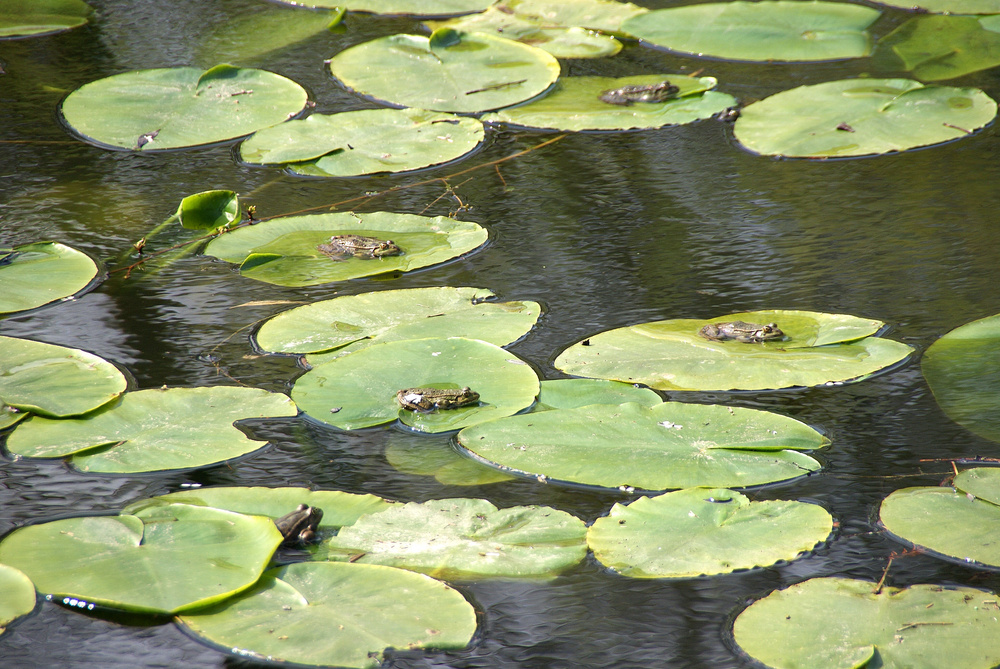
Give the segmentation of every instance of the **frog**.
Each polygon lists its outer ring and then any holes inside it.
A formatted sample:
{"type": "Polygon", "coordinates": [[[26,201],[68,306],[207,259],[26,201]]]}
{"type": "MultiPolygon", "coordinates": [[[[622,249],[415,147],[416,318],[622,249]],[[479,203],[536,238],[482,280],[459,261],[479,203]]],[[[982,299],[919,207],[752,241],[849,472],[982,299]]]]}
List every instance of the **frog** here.
{"type": "Polygon", "coordinates": [[[709,324],[700,329],[698,334],[707,339],[718,341],[733,340],[744,343],[760,343],[765,341],[783,338],[784,334],[778,327],[776,323],[770,323],[763,325],[738,321],[709,324]]]}
{"type": "Polygon", "coordinates": [[[453,409],[469,405],[479,401],[480,395],[466,386],[460,389],[411,388],[403,389],[397,392],[396,399],[403,408],[408,410],[427,413],[437,409],[453,409]]]}
{"type": "Polygon", "coordinates": [[[656,103],[665,101],[675,97],[679,90],[677,86],[671,84],[667,79],[659,83],[642,85],[627,85],[620,88],[605,90],[600,94],[599,99],[610,104],[628,106],[636,102],[656,103]]]}
{"type": "Polygon", "coordinates": [[[295,510],[274,521],[277,528],[283,537],[282,545],[304,544],[313,540],[316,536],[317,528],[323,516],[322,509],[301,504],[295,510]]]}
{"type": "Polygon", "coordinates": [[[372,259],[403,254],[403,250],[392,241],[371,237],[349,234],[331,236],[329,243],[317,245],[317,249],[322,253],[337,261],[352,257],[364,259],[372,259]]]}

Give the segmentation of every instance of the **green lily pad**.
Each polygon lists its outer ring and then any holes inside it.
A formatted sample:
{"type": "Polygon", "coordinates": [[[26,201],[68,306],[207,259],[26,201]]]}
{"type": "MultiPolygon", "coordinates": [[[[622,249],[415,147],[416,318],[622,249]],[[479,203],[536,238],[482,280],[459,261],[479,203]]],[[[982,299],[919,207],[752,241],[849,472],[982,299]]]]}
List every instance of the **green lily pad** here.
{"type": "Polygon", "coordinates": [[[1000,469],[981,467],[963,471],[955,477],[953,483],[956,489],[972,495],[977,498],[1000,506],[1000,469]]]}
{"type": "Polygon", "coordinates": [[[217,602],[253,585],[261,575],[282,538],[270,519],[209,508],[177,504],[148,509],[132,515],[69,518],[20,528],[0,541],[0,561],[24,571],[42,593],[83,600],[80,604],[100,605],[137,612],[167,615],[217,602]]]}
{"type": "Polygon", "coordinates": [[[756,2],[738,1],[701,4],[656,10],[634,16],[623,22],[621,28],[631,35],[659,47],[700,56],[743,61],[822,61],[862,57],[869,54],[872,39],[866,30],[880,15],[880,11],[864,6],[838,2],[787,0],[763,0],[756,2]]]}
{"type": "Polygon", "coordinates": [[[238,196],[233,190],[210,190],[191,195],[183,198],[175,214],[183,228],[198,230],[214,230],[221,227],[227,227],[240,218],[240,209],[238,196]]]}
{"type": "Polygon", "coordinates": [[[319,528],[333,529],[352,524],[361,516],[378,512],[391,507],[393,503],[371,494],[356,494],[327,490],[311,491],[305,488],[289,487],[272,488],[262,487],[210,487],[185,490],[135,502],[124,509],[122,513],[131,514],[152,507],[179,503],[217,508],[248,515],[267,516],[275,520],[296,509],[299,504],[320,508],[324,512],[319,528]]]}
{"type": "Polygon", "coordinates": [[[17,37],[47,34],[64,31],[86,24],[93,9],[82,0],[0,0],[0,37],[17,37]]]}
{"type": "Polygon", "coordinates": [[[0,296],[0,314],[29,310],[74,295],[88,286],[98,273],[98,268],[89,256],[68,246],[54,242],[38,242],[11,248],[0,248],[0,284],[5,288],[0,296]]]}
{"type": "Polygon", "coordinates": [[[329,60],[331,72],[348,87],[363,95],[394,105],[453,112],[478,112],[500,108],[524,101],[546,90],[559,76],[560,68],[557,60],[541,49],[484,33],[463,33],[443,27],[429,37],[401,34],[380,38],[351,47],[339,53],[329,60]]]}
{"type": "Polygon", "coordinates": [[[599,561],[626,576],[640,578],[690,577],[767,566],[781,560],[791,560],[826,539],[832,530],[832,516],[818,505],[786,500],[768,500],[753,502],[740,493],[725,489],[691,488],[653,497],[642,497],[627,505],[615,504],[608,516],[597,519],[588,532],[587,541],[599,561]]]}
{"type": "Polygon", "coordinates": [[[298,287],[345,280],[396,271],[409,271],[450,260],[481,246],[488,238],[486,230],[474,223],[446,218],[379,212],[360,214],[342,212],[325,214],[283,217],[234,230],[213,240],[205,249],[205,253],[233,263],[241,263],[241,272],[244,276],[276,285],[298,287]],[[330,235],[353,234],[393,240],[403,251],[403,255],[374,258],[353,258],[334,260],[319,251],[317,245],[328,242],[330,235]]]}
{"type": "Polygon", "coordinates": [[[285,77],[263,70],[238,68],[228,65],[218,65],[208,70],[185,67],[132,71],[91,82],[71,93],[63,102],[62,113],[68,125],[87,140],[112,147],[144,151],[187,147],[224,141],[252,133],[262,128],[280,123],[297,114],[306,105],[307,95],[303,88],[285,77]]]}
{"type": "Polygon", "coordinates": [[[472,151],[483,141],[484,132],[480,120],[417,109],[379,109],[347,112],[329,115],[314,114],[303,120],[295,120],[259,131],[241,145],[241,156],[246,162],[263,164],[288,163],[292,172],[312,176],[344,177],[383,172],[403,172],[455,160],[472,151]]]}
{"type": "Polygon", "coordinates": [[[268,4],[251,13],[240,13],[232,15],[197,46],[198,63],[215,62],[248,63],[265,55],[278,52],[294,44],[300,43],[326,31],[332,30],[341,24],[345,13],[342,5],[333,5],[340,8],[333,11],[306,11],[268,4]]]}
{"type": "Polygon", "coordinates": [[[422,16],[447,16],[482,11],[492,4],[494,0],[350,0],[346,3],[342,0],[276,0],[280,2],[297,6],[320,7],[342,7],[346,5],[349,10],[379,14],[422,16]]]}
{"type": "Polygon", "coordinates": [[[889,60],[898,62],[901,68],[911,72],[914,77],[923,81],[935,81],[953,78],[1000,65],[1000,33],[986,26],[996,25],[996,17],[924,15],[911,18],[879,41],[875,54],[876,60],[889,60]]]}
{"type": "Polygon", "coordinates": [[[21,412],[14,408],[9,406],[4,405],[0,407],[0,430],[10,427],[31,414],[25,412],[21,412]]]}
{"type": "Polygon", "coordinates": [[[511,480],[513,477],[458,453],[449,442],[443,439],[430,439],[426,435],[408,434],[398,431],[388,432],[384,456],[389,464],[400,472],[422,476],[432,476],[443,485],[469,486],[484,485],[511,480]]]}
{"type": "Polygon", "coordinates": [[[448,336],[457,336],[485,341],[502,346],[523,337],[535,323],[540,313],[540,304],[529,301],[494,302],[486,300],[495,296],[490,290],[476,288],[429,287],[364,293],[321,301],[288,310],[266,321],[255,336],[256,343],[262,350],[281,353],[306,353],[312,366],[375,344],[396,340],[448,336]]]}
{"type": "Polygon", "coordinates": [[[921,0],[914,2],[907,0],[887,1],[883,0],[877,4],[893,7],[899,7],[910,11],[921,10],[933,13],[962,14],[1000,14],[1000,0],[921,0]]]}
{"type": "Polygon", "coordinates": [[[661,404],[662,400],[657,393],[649,389],[615,381],[591,379],[559,379],[541,381],[538,401],[532,409],[533,412],[554,409],[571,409],[596,404],[622,404],[628,402],[634,402],[650,407],[661,404]]]}
{"type": "Polygon", "coordinates": [[[0,616],[0,635],[5,631],[6,626],[16,619],[32,612],[36,604],[36,592],[33,582],[21,571],[8,565],[0,564],[0,616]]]}
{"type": "Polygon", "coordinates": [[[93,354],[80,350],[18,338],[0,336],[0,401],[21,411],[26,411],[45,416],[64,417],[84,414],[111,401],[126,390],[126,378],[113,364],[93,354]]]}
{"type": "Polygon", "coordinates": [[[435,433],[460,429],[466,426],[511,415],[531,405],[539,391],[539,381],[533,369],[514,355],[492,344],[482,341],[454,337],[393,341],[371,346],[315,367],[297,380],[291,396],[303,411],[317,420],[348,430],[383,424],[397,419],[418,431],[435,433]],[[466,406],[422,413],[402,409],[396,398],[397,391],[408,388],[460,389],[467,386],[480,395],[480,402],[466,406]]]}
{"type": "Polygon", "coordinates": [[[629,2],[620,2],[616,0],[503,0],[496,5],[503,11],[509,11],[520,17],[551,26],[573,27],[578,26],[610,33],[623,33],[621,26],[623,21],[633,16],[650,11],[645,8],[629,2]]]}
{"type": "Polygon", "coordinates": [[[54,420],[38,417],[22,422],[8,438],[6,448],[15,455],[48,458],[72,456],[70,463],[79,470],[106,473],[129,473],[199,467],[241,456],[258,449],[261,445],[232,425],[235,420],[296,415],[297,410],[287,396],[253,388],[217,386],[217,387],[154,389],[125,393],[118,402],[82,418],[54,420]]]}
{"type": "Polygon", "coordinates": [[[709,90],[718,83],[711,77],[694,78],[682,75],[653,74],[618,78],[582,76],[561,78],[549,94],[538,100],[489,115],[483,120],[531,127],[555,129],[567,131],[644,129],[691,122],[708,118],[735,104],[737,100],[729,95],[709,90]],[[661,102],[636,103],[627,106],[608,103],[600,99],[602,92],[628,85],[645,85],[659,83],[665,80],[679,88],[678,97],[661,102]]]}
{"type": "Polygon", "coordinates": [[[996,116],[997,104],[979,89],[924,85],[914,80],[860,78],[803,86],[776,94],[744,108],[734,127],[735,138],[748,150],[758,154],[818,158],[874,155],[932,145],[964,137],[989,123],[996,116]]]}
{"type": "Polygon", "coordinates": [[[446,499],[398,506],[376,515],[366,516],[353,525],[343,529],[322,546],[328,559],[367,564],[372,563],[408,569],[444,579],[475,579],[489,577],[551,577],[579,563],[587,554],[586,529],[584,522],[570,514],[547,507],[523,506],[500,509],[484,499],[446,499]]]}
{"type": "Polygon", "coordinates": [[[293,564],[266,572],[258,585],[246,593],[209,610],[179,616],[179,622],[200,637],[246,657],[308,665],[367,668],[379,666],[385,648],[415,649],[420,648],[458,649],[467,645],[476,629],[476,610],[456,591],[435,579],[408,571],[375,565],[307,562],[293,564]]]}
{"type": "Polygon", "coordinates": [[[865,335],[879,331],[883,322],[844,315],[788,310],[768,310],[741,313],[705,320],[679,318],[624,327],[597,334],[567,348],[556,358],[555,367],[569,374],[644,384],[659,390],[758,390],[857,381],[906,358],[914,349],[898,342],[865,335]],[[775,322],[786,335],[785,339],[752,344],[735,341],[713,341],[698,335],[703,325],[736,320],[761,324],[775,322]]]}
{"type": "Polygon", "coordinates": [[[754,603],[740,614],[734,625],[735,640],[742,649],[758,661],[776,669],[808,667],[879,667],[885,669],[947,667],[957,669],[988,669],[1000,663],[1000,628],[995,595],[973,588],[957,588],[921,584],[902,589],[886,587],[879,590],[875,583],[843,578],[815,578],[775,592],[754,603]]]}
{"type": "Polygon", "coordinates": [[[1000,365],[1000,315],[994,315],[964,325],[946,334],[928,348],[922,359],[922,371],[939,405],[950,418],[975,434],[994,441],[1000,441],[1000,379],[996,373],[1000,365]]]}
{"type": "Polygon", "coordinates": [[[789,479],[820,469],[818,461],[795,451],[820,448],[830,443],[825,437],[801,422],[778,414],[742,408],[670,402],[648,407],[633,403],[618,405],[592,405],[574,409],[560,409],[514,416],[464,429],[458,435],[458,443],[477,457],[503,469],[544,479],[613,488],[630,487],[655,490],[701,486],[722,487],[745,487],[789,479]]]}

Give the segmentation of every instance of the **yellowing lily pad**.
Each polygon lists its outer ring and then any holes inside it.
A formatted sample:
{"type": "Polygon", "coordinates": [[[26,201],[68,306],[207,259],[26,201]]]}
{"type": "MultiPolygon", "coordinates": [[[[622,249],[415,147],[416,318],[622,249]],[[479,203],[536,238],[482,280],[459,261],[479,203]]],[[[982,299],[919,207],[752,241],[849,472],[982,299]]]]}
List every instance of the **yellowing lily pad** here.
{"type": "Polygon", "coordinates": [[[89,256],[68,246],[54,242],[39,242],[11,248],[0,248],[0,286],[4,287],[0,299],[0,314],[29,310],[78,293],[88,286],[98,273],[97,265],[89,256]]]}

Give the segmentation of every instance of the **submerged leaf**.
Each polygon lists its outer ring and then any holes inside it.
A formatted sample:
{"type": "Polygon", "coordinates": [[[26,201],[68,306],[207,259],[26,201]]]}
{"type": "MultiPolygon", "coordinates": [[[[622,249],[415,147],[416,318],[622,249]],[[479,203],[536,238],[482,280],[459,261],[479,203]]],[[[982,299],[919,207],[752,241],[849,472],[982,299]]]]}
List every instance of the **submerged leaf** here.
{"type": "Polygon", "coordinates": [[[399,472],[423,476],[432,476],[442,485],[471,486],[482,485],[511,480],[513,477],[458,453],[446,439],[430,439],[426,435],[410,434],[394,430],[388,432],[384,455],[389,464],[399,472]]]}
{"type": "Polygon", "coordinates": [[[16,37],[46,34],[67,30],[86,24],[92,11],[91,7],[81,0],[0,0],[0,37],[16,37]]]}
{"type": "Polygon", "coordinates": [[[922,81],[934,81],[958,77],[966,74],[1000,65],[1000,35],[996,30],[996,17],[925,15],[911,18],[879,41],[875,57],[885,59],[893,57],[901,63],[903,68],[922,81]]]}

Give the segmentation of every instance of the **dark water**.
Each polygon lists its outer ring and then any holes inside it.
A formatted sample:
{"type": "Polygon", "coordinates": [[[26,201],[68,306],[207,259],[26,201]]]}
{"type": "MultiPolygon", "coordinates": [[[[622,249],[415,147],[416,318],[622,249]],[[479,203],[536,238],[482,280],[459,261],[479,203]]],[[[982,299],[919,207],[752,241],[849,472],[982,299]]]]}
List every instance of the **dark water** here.
{"type": "MultiPolygon", "coordinates": [[[[596,331],[659,318],[705,318],[759,308],[787,308],[849,313],[890,322],[890,336],[922,349],[964,322],[1000,312],[999,141],[995,126],[951,145],[872,159],[821,162],[781,161],[749,155],[734,145],[730,126],[707,120],[690,126],[632,133],[572,135],[517,160],[474,173],[456,192],[469,209],[460,215],[489,229],[490,245],[464,259],[388,281],[364,280],[297,290],[244,280],[226,264],[195,255],[163,271],[111,279],[80,299],[0,322],[0,333],[87,349],[127,367],[139,388],[240,383],[285,392],[300,371],[289,358],[255,358],[247,338],[253,324],[285,307],[241,305],[250,300],[308,301],[371,290],[454,285],[489,287],[505,299],[539,299],[546,309],[536,329],[512,349],[549,378],[560,377],[551,362],[564,347],[596,331]]],[[[754,596],[812,577],[837,575],[878,580],[892,551],[903,550],[874,524],[879,501],[897,487],[939,484],[951,466],[922,459],[1000,454],[1000,448],[951,423],[934,403],[916,359],[864,383],[841,387],[759,394],[671,394],[671,399],[724,402],[787,414],[824,430],[834,443],[818,455],[826,467],[815,476],[750,492],[753,497],[813,500],[832,512],[840,526],[827,544],[791,564],[713,578],[642,581],[610,575],[592,559],[549,583],[482,582],[458,584],[480,612],[480,629],[470,648],[456,653],[391,653],[392,667],[751,667],[726,636],[733,617],[754,596]]],[[[135,68],[215,64],[205,50],[211,32],[230,17],[273,8],[250,0],[194,1],[90,0],[98,12],[91,26],[59,36],[0,43],[0,176],[0,246],[53,238],[111,260],[174,210],[182,196],[213,188],[233,188],[264,217],[325,205],[493,160],[553,138],[553,134],[492,129],[483,150],[463,163],[414,175],[341,180],[306,180],[236,163],[231,145],[151,156],[104,151],[72,139],[58,121],[57,104],[66,93],[91,80],[135,68]]],[[[264,421],[255,430],[272,444],[242,460],[193,472],[115,477],[77,474],[60,462],[4,460],[0,466],[0,531],[59,516],[117,509],[137,499],[178,490],[181,485],[303,485],[419,501],[452,496],[484,496],[499,505],[548,504],[592,521],[625,496],[518,481],[471,487],[446,486],[392,469],[382,455],[393,428],[346,434],[299,419],[264,421]]],[[[192,640],[172,626],[91,618],[46,602],[0,637],[0,667],[251,667],[192,640]]],[[[564,73],[617,75],[699,69],[720,79],[720,89],[748,101],[794,86],[864,73],[870,62],[805,65],[740,65],[690,59],[631,45],[612,60],[564,62],[564,73]]],[[[346,46],[392,32],[418,32],[412,20],[351,17],[344,35],[322,35],[280,53],[242,64],[266,67],[304,84],[321,113],[371,107],[336,86],[321,62],[346,46]]],[[[998,589],[1000,577],[920,554],[894,561],[888,584],[938,583],[998,589]]],[[[371,199],[364,208],[448,215],[458,204],[438,182],[371,199]]],[[[998,75],[986,72],[948,83],[978,86],[1000,99],[998,75]]],[[[882,35],[906,15],[890,11],[875,29],[882,35]]]]}

